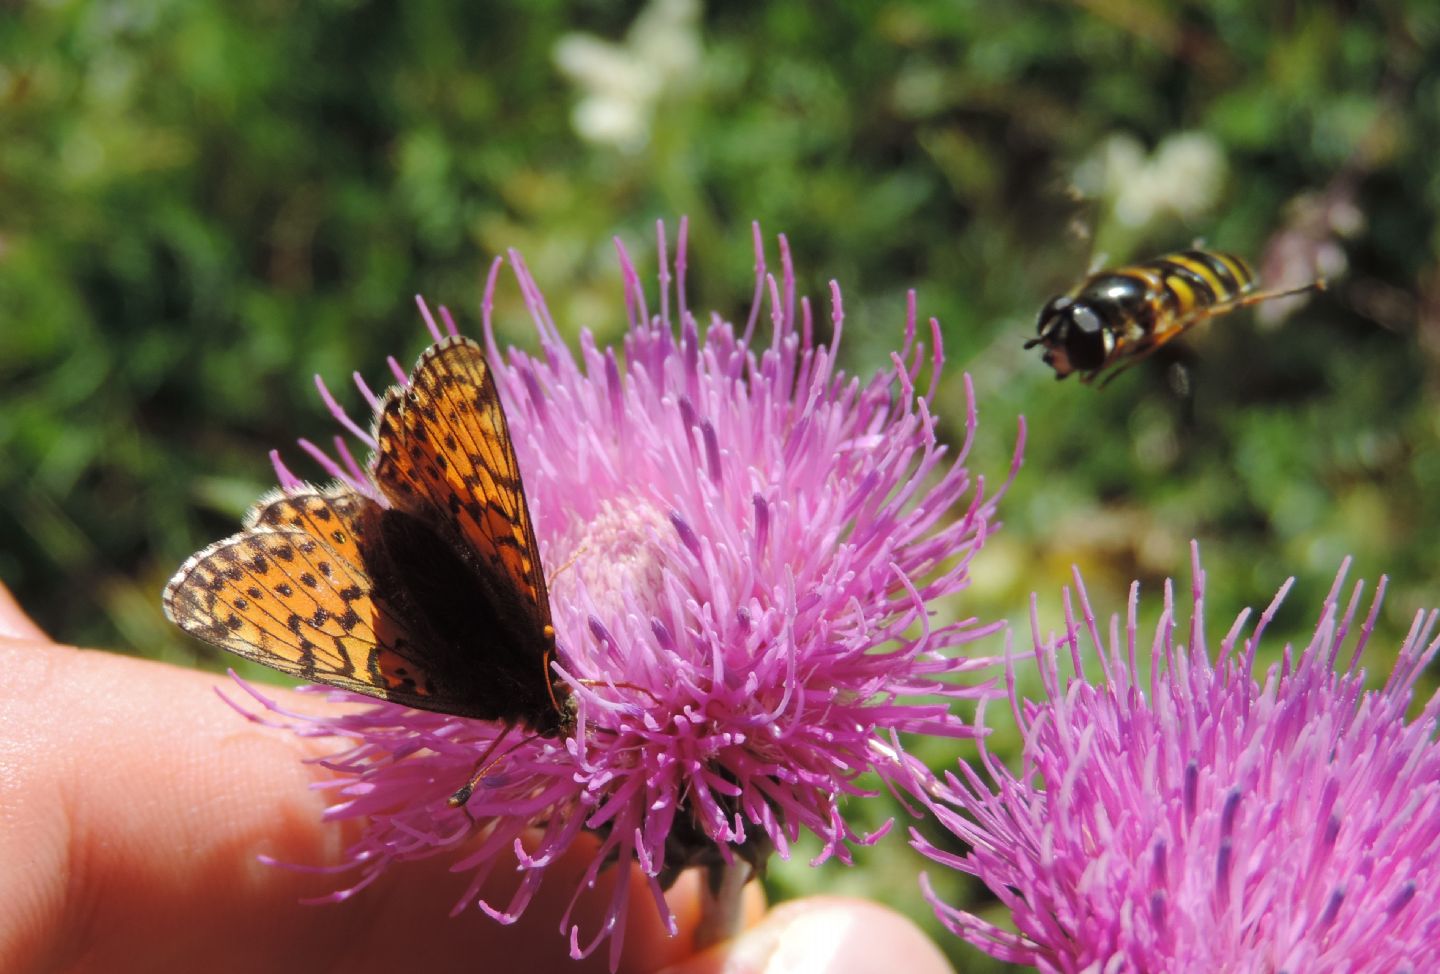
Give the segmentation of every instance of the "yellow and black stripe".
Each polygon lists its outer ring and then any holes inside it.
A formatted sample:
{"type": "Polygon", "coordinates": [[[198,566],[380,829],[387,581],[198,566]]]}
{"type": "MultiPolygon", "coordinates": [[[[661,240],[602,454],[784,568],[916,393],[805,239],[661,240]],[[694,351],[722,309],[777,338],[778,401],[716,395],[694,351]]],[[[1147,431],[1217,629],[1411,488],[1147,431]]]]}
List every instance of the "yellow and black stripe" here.
{"type": "Polygon", "coordinates": [[[1107,372],[1106,381],[1203,320],[1264,300],[1324,288],[1324,280],[1281,291],[1257,292],[1257,277],[1242,258],[1225,252],[1195,249],[1167,255],[1140,263],[1092,274],[1069,292],[1050,300],[1042,310],[1037,325],[1037,337],[1027,342],[1026,347],[1043,346],[1043,359],[1061,379],[1076,371],[1086,383],[1107,372]]]}

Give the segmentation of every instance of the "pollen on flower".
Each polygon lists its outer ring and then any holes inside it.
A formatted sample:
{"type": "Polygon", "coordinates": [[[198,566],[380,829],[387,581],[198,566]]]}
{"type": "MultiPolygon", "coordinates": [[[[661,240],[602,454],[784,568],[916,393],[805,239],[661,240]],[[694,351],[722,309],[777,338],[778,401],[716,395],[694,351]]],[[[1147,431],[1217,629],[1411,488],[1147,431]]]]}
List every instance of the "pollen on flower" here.
{"type": "Polygon", "coordinates": [[[556,541],[548,554],[554,573],[550,582],[551,599],[554,603],[569,604],[583,598],[601,615],[607,617],[623,611],[626,593],[658,592],[664,580],[664,564],[658,556],[657,538],[671,529],[669,520],[655,503],[640,496],[620,499],[605,498],[599,505],[596,513],[577,523],[556,541]]]}

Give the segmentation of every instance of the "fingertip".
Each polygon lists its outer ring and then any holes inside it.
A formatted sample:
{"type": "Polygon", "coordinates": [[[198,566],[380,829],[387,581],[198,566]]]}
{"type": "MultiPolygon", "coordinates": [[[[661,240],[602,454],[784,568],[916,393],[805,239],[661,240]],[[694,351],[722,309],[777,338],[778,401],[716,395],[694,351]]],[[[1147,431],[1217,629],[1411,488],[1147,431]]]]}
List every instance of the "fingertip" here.
{"type": "Polygon", "coordinates": [[[781,904],[760,923],[733,940],[666,970],[665,974],[855,974],[880,970],[902,970],[916,974],[949,974],[952,969],[940,951],[914,923],[889,908],[865,900],[821,896],[781,904]]]}
{"type": "Polygon", "coordinates": [[[0,580],[0,637],[28,640],[49,640],[47,634],[27,616],[6,585],[0,580]]]}

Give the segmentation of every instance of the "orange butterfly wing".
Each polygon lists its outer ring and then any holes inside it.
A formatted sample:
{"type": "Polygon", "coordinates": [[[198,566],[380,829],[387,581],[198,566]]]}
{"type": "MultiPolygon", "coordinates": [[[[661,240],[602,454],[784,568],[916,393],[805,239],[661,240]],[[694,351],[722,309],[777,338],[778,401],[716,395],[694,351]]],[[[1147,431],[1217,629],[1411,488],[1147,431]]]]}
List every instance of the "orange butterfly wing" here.
{"type": "Polygon", "coordinates": [[[463,541],[465,547],[482,562],[482,574],[501,590],[496,595],[547,640],[554,638],[547,589],[515,452],[495,382],[479,344],[457,335],[428,348],[413,371],[409,388],[391,388],[376,425],[377,452],[373,462],[373,477],[394,506],[463,541]]]}
{"type": "Polygon", "coordinates": [[[554,637],[546,585],[516,459],[497,389],[479,345],[454,336],[426,349],[405,388],[391,388],[377,421],[373,477],[393,506],[388,508],[340,484],[323,491],[305,488],[264,500],[249,514],[245,531],[199,552],[182,566],[164,594],[165,613],[183,629],[215,645],[297,677],[434,711],[528,726],[537,733],[554,734],[567,728],[566,688],[549,673],[554,637]]]}
{"type": "Polygon", "coordinates": [[[430,684],[410,629],[388,609],[374,590],[362,550],[380,515],[379,505],[362,495],[339,488],[323,492],[307,489],[260,501],[247,518],[247,530],[213,545],[189,559],[167,586],[162,600],[167,616],[188,633],[236,654],[300,678],[431,710],[435,688],[430,684]]]}

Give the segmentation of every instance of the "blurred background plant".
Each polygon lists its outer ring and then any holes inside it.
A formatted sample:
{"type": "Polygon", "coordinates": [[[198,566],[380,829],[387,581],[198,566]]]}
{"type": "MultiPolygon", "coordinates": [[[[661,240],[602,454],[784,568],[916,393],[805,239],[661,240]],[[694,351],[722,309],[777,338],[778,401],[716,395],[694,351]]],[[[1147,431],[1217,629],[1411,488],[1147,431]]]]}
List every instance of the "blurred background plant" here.
{"type": "MultiPolygon", "coordinates": [[[[1437,603],[1434,527],[1440,523],[1440,190],[1431,149],[1440,142],[1440,10],[1426,0],[1265,6],[1239,2],[861,3],[533,0],[479,4],[168,0],[115,4],[57,0],[6,5],[0,34],[0,575],[50,632],[63,640],[213,667],[225,664],[163,623],[157,592],[185,555],[234,529],[244,508],[273,481],[265,451],[330,430],[310,377],[318,371],[337,389],[354,367],[377,380],[385,353],[408,363],[424,343],[410,294],[449,304],[471,325],[486,262],[510,245],[523,250],[563,327],[619,335],[624,313],[610,236],[653,255],[655,218],[691,218],[691,305],[744,320],[751,290],[750,220],[789,236],[808,293],[837,278],[846,293],[848,366],[868,373],[898,344],[906,288],[943,323],[950,364],[938,403],[944,417],[962,416],[961,369],[973,373],[983,416],[974,470],[1003,476],[1018,413],[1031,423],[1026,464],[959,612],[1023,621],[1029,591],[1039,590],[1042,619],[1058,624],[1058,589],[1078,563],[1099,607],[1121,607],[1126,582],[1185,575],[1187,539],[1202,541],[1213,626],[1300,577],[1279,623],[1301,634],[1346,552],[1364,577],[1394,576],[1380,646],[1395,648],[1414,608],[1437,603]],[[1123,264],[1197,240],[1252,257],[1273,286],[1332,276],[1326,296],[1205,325],[1101,392],[1053,378],[1023,343],[1044,300],[1081,278],[1098,254],[1123,264]]],[[[919,860],[896,839],[860,855],[862,869],[815,874],[799,855],[770,874],[775,896],[838,888],[884,899],[929,923],[914,882],[919,860]]],[[[521,313],[506,313],[506,339],[532,342],[521,313]]],[[[984,891],[955,888],[942,897],[984,910],[984,891]]],[[[989,963],[952,940],[951,954],[974,971],[989,963]]]]}

